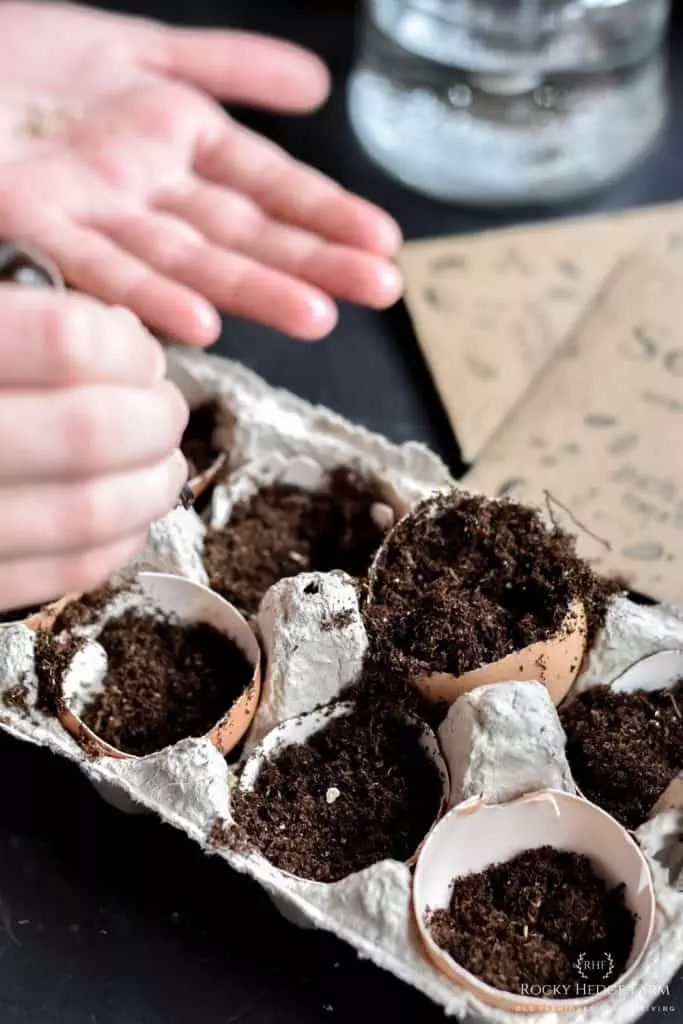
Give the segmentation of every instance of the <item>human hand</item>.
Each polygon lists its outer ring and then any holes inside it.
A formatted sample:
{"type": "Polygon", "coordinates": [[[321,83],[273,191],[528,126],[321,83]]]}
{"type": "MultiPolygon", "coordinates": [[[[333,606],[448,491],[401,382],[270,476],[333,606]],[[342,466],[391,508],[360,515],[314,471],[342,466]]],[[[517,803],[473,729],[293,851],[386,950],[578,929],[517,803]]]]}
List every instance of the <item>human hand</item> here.
{"type": "Polygon", "coordinates": [[[111,304],[132,308],[149,326],[190,343],[209,344],[220,330],[216,308],[263,322],[301,339],[320,338],[333,327],[337,314],[332,297],[383,308],[400,296],[400,275],[388,259],[400,242],[398,227],[387,214],[343,189],[230,118],[212,98],[301,113],[319,107],[329,90],[326,69],[314,56],[287,43],[238,32],[170,29],[155,23],[57,3],[5,2],[0,5],[0,235],[32,244],[56,261],[70,284],[111,304]]]}
{"type": "Polygon", "coordinates": [[[174,507],[187,475],[186,461],[177,449],[189,414],[181,394],[165,379],[165,360],[161,346],[128,310],[110,309],[88,297],[4,284],[0,286],[0,610],[42,603],[68,592],[92,589],[144,548],[148,525],[174,507]]]}

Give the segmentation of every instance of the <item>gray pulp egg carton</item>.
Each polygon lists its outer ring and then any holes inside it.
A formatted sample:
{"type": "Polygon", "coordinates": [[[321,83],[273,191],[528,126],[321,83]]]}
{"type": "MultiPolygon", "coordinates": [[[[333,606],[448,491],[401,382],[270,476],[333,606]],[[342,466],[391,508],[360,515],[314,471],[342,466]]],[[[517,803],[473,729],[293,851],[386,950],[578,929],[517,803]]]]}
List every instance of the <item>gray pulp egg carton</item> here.
{"type": "MultiPolygon", "coordinates": [[[[358,953],[421,991],[452,1016],[508,1024],[520,1021],[517,1013],[489,1007],[442,976],[424,955],[415,924],[411,902],[411,869],[405,864],[387,860],[333,884],[314,883],[284,874],[259,855],[217,848],[211,836],[216,822],[230,823],[234,768],[206,738],[186,740],[151,756],[128,760],[89,756],[56,719],[35,710],[34,632],[22,623],[0,628],[0,724],[10,735],[47,748],[77,763],[101,794],[122,809],[151,811],[263,886],[283,913],[296,924],[326,929],[352,945],[358,953]],[[21,683],[28,690],[23,705],[2,696],[21,683]]],[[[216,522],[227,522],[232,502],[250,494],[266,481],[294,478],[313,487],[320,474],[338,465],[353,465],[380,476],[393,496],[410,505],[436,490],[453,486],[446,467],[421,444],[395,445],[326,411],[270,386],[242,366],[213,357],[181,351],[171,353],[171,374],[194,406],[209,397],[223,397],[237,418],[232,474],[215,495],[208,515],[216,522]]],[[[357,679],[367,642],[354,585],[344,573],[303,573],[273,586],[263,600],[256,622],[268,660],[262,700],[246,744],[246,754],[279,723],[338,697],[357,679]],[[341,610],[343,626],[329,630],[329,618],[341,610]]],[[[462,698],[441,728],[442,745],[455,735],[458,755],[449,757],[453,803],[476,794],[493,803],[545,787],[575,791],[565,758],[561,726],[544,688],[532,682],[491,685],[462,698]],[[525,713],[506,714],[506,701],[525,713]]],[[[643,1014],[683,963],[683,812],[671,809],[644,824],[637,836],[651,866],[658,904],[658,929],[627,990],[616,989],[601,1002],[577,1012],[525,1014],[531,1024],[548,1024],[561,1018],[576,1024],[627,1024],[643,1014]]],[[[683,610],[640,606],[618,597],[574,690],[614,680],[637,661],[657,652],[683,650],[683,610]]],[[[136,567],[184,575],[200,583],[207,582],[201,554],[205,524],[194,510],[177,509],[151,529],[149,545],[136,567]]]]}

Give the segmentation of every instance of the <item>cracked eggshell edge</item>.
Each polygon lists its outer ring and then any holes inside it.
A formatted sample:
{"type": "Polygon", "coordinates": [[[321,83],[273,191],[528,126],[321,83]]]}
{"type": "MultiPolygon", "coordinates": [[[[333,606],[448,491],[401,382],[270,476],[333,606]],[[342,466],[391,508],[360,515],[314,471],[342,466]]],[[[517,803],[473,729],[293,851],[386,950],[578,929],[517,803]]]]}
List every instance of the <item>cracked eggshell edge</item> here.
{"type": "MultiPolygon", "coordinates": [[[[208,731],[207,736],[221,754],[228,754],[242,738],[250,726],[257,709],[261,685],[260,647],[252,629],[242,615],[227,601],[209,589],[180,576],[156,573],[141,573],[134,579],[135,586],[141,588],[143,600],[149,601],[151,606],[165,614],[173,614],[188,622],[207,622],[233,640],[241,649],[249,660],[252,670],[250,683],[221,719],[208,731]]],[[[97,632],[92,641],[75,654],[64,680],[65,704],[58,714],[61,723],[80,743],[84,742],[103,756],[124,759],[141,760],[109,744],[85,724],[74,708],[83,686],[90,690],[97,677],[103,678],[106,668],[106,653],[97,642],[97,632]],[[105,656],[97,658],[98,650],[105,656]],[[87,657],[90,652],[94,652],[92,658],[87,657]]]]}
{"type": "MultiPolygon", "coordinates": [[[[587,625],[585,610],[581,601],[573,600],[562,623],[554,636],[537,642],[497,660],[457,676],[446,672],[419,673],[411,682],[427,700],[436,703],[444,702],[452,704],[463,694],[481,686],[493,683],[516,681],[540,681],[546,686],[555,704],[559,704],[565,697],[580,674],[586,653],[587,625]]],[[[425,499],[412,511],[396,522],[385,538],[370,567],[368,580],[368,604],[374,603],[373,584],[387,550],[407,517],[412,516],[416,522],[433,518],[439,509],[435,500],[438,493],[425,499]]],[[[471,492],[459,489],[459,495],[471,492]]]]}
{"type": "Polygon", "coordinates": [[[626,985],[647,951],[655,924],[655,898],[649,866],[637,844],[617,822],[603,811],[579,797],[561,791],[544,790],[504,804],[488,805],[475,798],[455,807],[439,822],[423,845],[415,872],[413,884],[413,903],[419,931],[428,955],[437,968],[452,981],[471,990],[488,1004],[517,1013],[564,1013],[602,1002],[617,987],[626,985]],[[496,863],[504,863],[524,851],[546,845],[587,855],[609,885],[626,884],[625,899],[636,920],[634,942],[625,972],[600,994],[570,999],[552,1000],[505,992],[486,984],[459,964],[433,940],[427,922],[428,911],[447,907],[453,878],[479,872],[496,863]]]}
{"type": "Polygon", "coordinates": [[[574,601],[557,633],[549,639],[537,642],[496,661],[457,676],[450,673],[433,673],[420,675],[414,680],[414,684],[427,700],[452,703],[463,694],[485,685],[517,681],[538,681],[545,685],[554,703],[559,704],[567,694],[579,673],[586,647],[587,622],[582,602],[574,601]]]}
{"type": "Polygon", "coordinates": [[[291,486],[313,493],[325,491],[330,473],[342,465],[354,469],[367,478],[376,480],[380,494],[377,502],[389,505],[396,519],[404,515],[409,507],[409,501],[400,495],[394,483],[356,457],[348,455],[341,461],[331,455],[328,460],[320,460],[307,455],[297,455],[287,456],[274,452],[263,458],[249,461],[233,472],[225,482],[217,485],[212,495],[209,520],[211,528],[223,528],[229,524],[234,506],[238,503],[252,499],[262,488],[276,484],[291,486]]]}
{"type": "MultiPolygon", "coordinates": [[[[649,654],[633,662],[613,680],[604,680],[603,684],[609,686],[614,692],[627,694],[640,690],[648,692],[671,689],[683,679],[683,649],[674,647],[649,654]]],[[[650,814],[651,818],[661,813],[672,810],[683,810],[683,773],[679,773],[656,802],[650,814]]],[[[584,692],[594,686],[600,685],[600,681],[596,679],[576,692],[584,692]]],[[[683,706],[679,713],[683,716],[683,706]]],[[[571,701],[573,694],[568,697],[571,701]]]]}

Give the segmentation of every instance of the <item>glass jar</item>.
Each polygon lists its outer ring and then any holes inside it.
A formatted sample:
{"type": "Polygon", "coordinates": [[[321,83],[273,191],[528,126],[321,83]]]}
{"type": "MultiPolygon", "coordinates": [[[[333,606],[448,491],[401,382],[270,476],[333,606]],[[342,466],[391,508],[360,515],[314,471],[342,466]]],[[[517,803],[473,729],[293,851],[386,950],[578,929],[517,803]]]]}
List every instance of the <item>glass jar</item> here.
{"type": "Polygon", "coordinates": [[[365,151],[385,170],[409,186],[437,198],[481,205],[552,202],[575,198],[607,184],[625,171],[649,148],[664,123],[666,104],[663,43],[669,12],[669,0],[366,0],[360,54],[349,84],[350,116],[365,151]]]}

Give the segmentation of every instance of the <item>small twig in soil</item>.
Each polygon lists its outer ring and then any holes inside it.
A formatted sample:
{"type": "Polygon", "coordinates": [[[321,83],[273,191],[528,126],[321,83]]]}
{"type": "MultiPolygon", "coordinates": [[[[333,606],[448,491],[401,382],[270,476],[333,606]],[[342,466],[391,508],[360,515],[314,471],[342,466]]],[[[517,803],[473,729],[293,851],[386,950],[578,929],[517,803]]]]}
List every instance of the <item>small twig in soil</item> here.
{"type": "Polygon", "coordinates": [[[672,692],[668,691],[668,695],[673,705],[676,714],[679,719],[683,718],[680,709],[674,696],[672,692]]]}
{"type": "Polygon", "coordinates": [[[582,523],[565,504],[555,497],[546,489],[543,492],[545,499],[548,513],[555,529],[560,529],[550,502],[553,502],[563,510],[567,514],[578,529],[594,539],[608,551],[612,551],[612,546],[609,541],[599,536],[582,523]]]}

